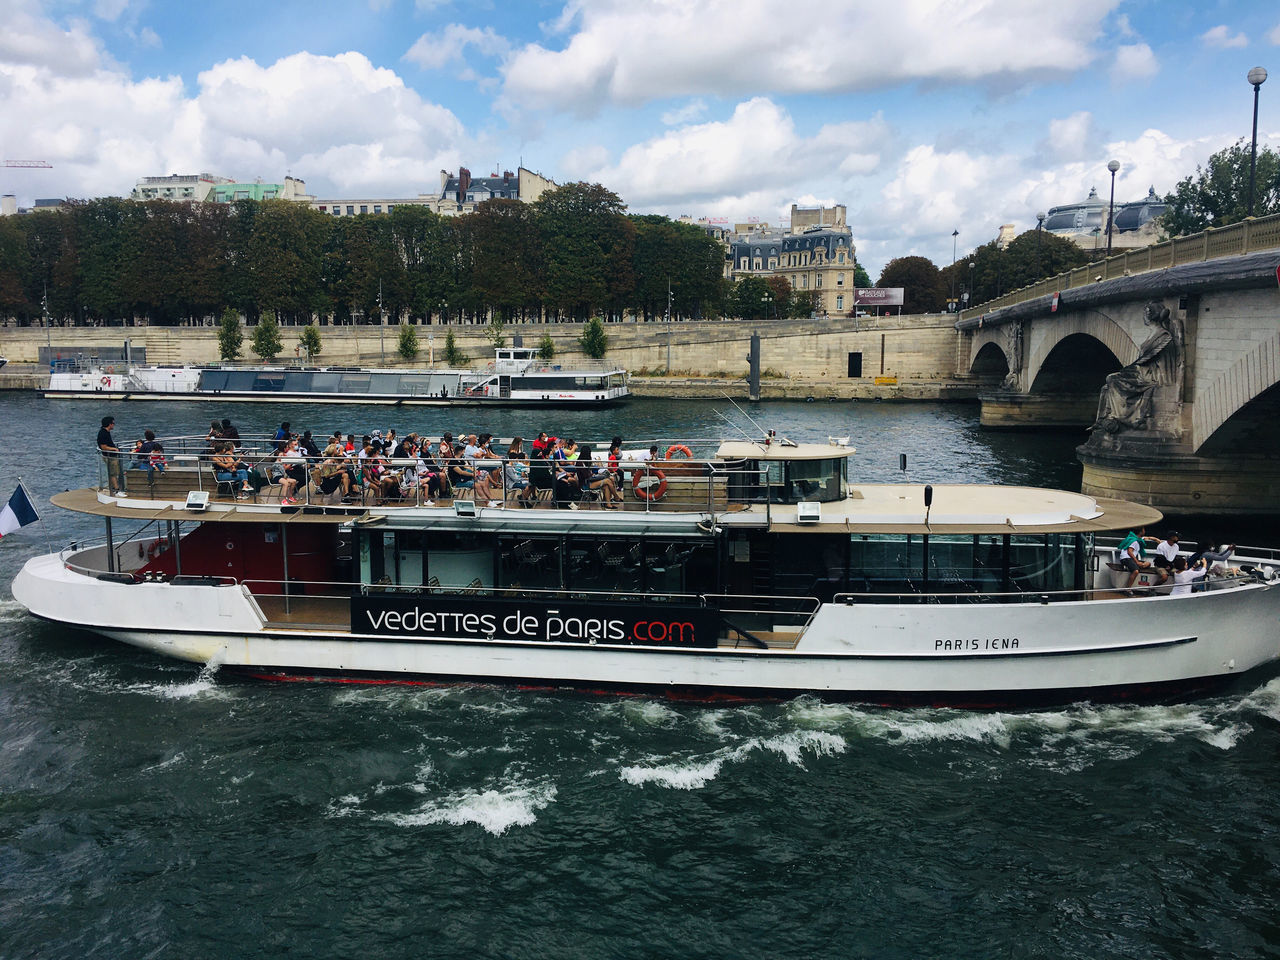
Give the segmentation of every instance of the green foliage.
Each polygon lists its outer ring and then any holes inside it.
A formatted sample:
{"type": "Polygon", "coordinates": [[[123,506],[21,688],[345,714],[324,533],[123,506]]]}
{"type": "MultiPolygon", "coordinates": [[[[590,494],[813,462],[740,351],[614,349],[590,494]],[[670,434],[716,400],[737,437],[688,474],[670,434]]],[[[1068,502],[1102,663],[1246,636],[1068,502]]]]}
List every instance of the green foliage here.
{"type": "Polygon", "coordinates": [[[1003,251],[992,240],[941,271],[943,284],[949,297],[953,282],[958,300],[964,292],[972,293],[967,306],[975,306],[989,301],[1002,294],[1068,271],[1089,262],[1092,254],[1066,238],[1033,229],[1020,234],[1003,251]]]}
{"type": "Polygon", "coordinates": [[[251,337],[250,345],[252,352],[265,361],[271,361],[284,349],[279,326],[274,311],[267,310],[262,314],[251,337]]]}
{"type": "Polygon", "coordinates": [[[765,278],[758,276],[743,276],[734,286],[730,297],[729,308],[731,315],[747,320],[760,319],[772,314],[775,293],[765,278]]]}
{"type": "Polygon", "coordinates": [[[871,280],[865,269],[860,263],[855,260],[854,269],[854,286],[857,288],[868,288],[872,286],[871,280]]]}
{"type": "MultiPolygon", "coordinates": [[[[1181,236],[1241,221],[1247,216],[1249,201],[1249,180],[1251,143],[1241,139],[1231,146],[1211,156],[1204,167],[1197,166],[1197,175],[1185,177],[1164,199],[1169,206],[1159,225],[1165,237],[1181,236]]],[[[1280,213],[1280,154],[1265,146],[1260,146],[1256,158],[1254,201],[1254,216],[1262,216],[1280,213]]]]}
{"type": "Polygon", "coordinates": [[[598,317],[592,317],[585,325],[582,335],[578,339],[578,343],[585,354],[592,359],[602,359],[606,354],[608,346],[609,338],[605,331],[603,321],[598,317]]]}
{"type": "Polygon", "coordinates": [[[506,337],[504,333],[505,325],[501,318],[495,315],[491,320],[486,331],[486,337],[496,351],[506,345],[506,337]]]}
{"type": "Polygon", "coordinates": [[[947,292],[938,269],[929,259],[919,256],[908,256],[890,260],[882,270],[877,287],[904,288],[903,313],[912,314],[941,312],[944,308],[947,292]]]}
{"type": "Polygon", "coordinates": [[[316,324],[312,323],[304,327],[299,337],[300,344],[303,352],[309,359],[319,355],[322,349],[321,334],[316,324]]]}
{"type": "Polygon", "coordinates": [[[420,349],[419,341],[415,330],[411,325],[402,323],[399,329],[397,351],[400,357],[407,361],[413,361],[417,356],[420,349]]]}
{"type": "Polygon", "coordinates": [[[218,339],[220,358],[225,361],[234,361],[240,358],[243,341],[243,335],[238,314],[232,307],[226,307],[223,312],[219,322],[218,339]]]}
{"type": "Polygon", "coordinates": [[[539,344],[538,353],[539,358],[547,362],[556,356],[556,349],[550,333],[544,333],[539,344]]]}
{"type": "Polygon", "coordinates": [[[451,330],[446,334],[443,358],[446,364],[451,367],[458,367],[467,363],[468,359],[464,352],[458,346],[454,332],[451,330]]]}

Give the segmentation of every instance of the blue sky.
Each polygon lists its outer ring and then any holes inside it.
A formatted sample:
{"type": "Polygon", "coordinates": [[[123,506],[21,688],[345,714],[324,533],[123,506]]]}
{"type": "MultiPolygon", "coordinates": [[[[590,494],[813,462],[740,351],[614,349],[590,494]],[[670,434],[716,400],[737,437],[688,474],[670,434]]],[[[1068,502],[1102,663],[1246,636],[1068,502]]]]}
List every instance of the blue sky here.
{"type": "Polygon", "coordinates": [[[1252,92],[1244,76],[1253,65],[1269,66],[1277,76],[1262,88],[1259,139],[1280,149],[1280,7],[1265,3],[1199,3],[1144,0],[896,0],[793,0],[783,6],[766,0],[579,0],[513,3],[430,0],[353,0],[344,4],[216,2],[182,5],[151,0],[0,0],[0,151],[5,159],[46,159],[53,170],[0,170],[0,190],[28,204],[34,197],[125,195],[139,176],[206,171],[240,179],[298,177],[323,198],[400,197],[437,191],[440,170],[468,166],[475,175],[523,164],[559,182],[596,180],[618,193],[633,211],[785,222],[791,204],[845,203],[859,256],[873,274],[892,256],[920,254],[949,263],[952,230],[960,229],[960,252],[993,238],[1002,222],[1029,229],[1037,212],[1108,188],[1107,160],[1119,158],[1118,201],[1166,191],[1213,152],[1250,133],[1252,92]]]}

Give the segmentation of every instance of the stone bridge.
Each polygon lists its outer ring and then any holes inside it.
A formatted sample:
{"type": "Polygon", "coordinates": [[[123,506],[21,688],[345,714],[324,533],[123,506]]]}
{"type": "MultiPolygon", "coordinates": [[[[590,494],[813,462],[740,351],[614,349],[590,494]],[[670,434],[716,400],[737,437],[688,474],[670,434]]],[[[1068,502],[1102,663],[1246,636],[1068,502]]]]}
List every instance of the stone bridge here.
{"type": "Polygon", "coordinates": [[[1098,282],[1008,306],[957,322],[970,376],[980,381],[983,426],[998,428],[1090,428],[1089,439],[1077,450],[1084,466],[1083,489],[1088,493],[1136,500],[1181,513],[1276,513],[1280,485],[1280,250],[1197,263],[1098,282]]]}

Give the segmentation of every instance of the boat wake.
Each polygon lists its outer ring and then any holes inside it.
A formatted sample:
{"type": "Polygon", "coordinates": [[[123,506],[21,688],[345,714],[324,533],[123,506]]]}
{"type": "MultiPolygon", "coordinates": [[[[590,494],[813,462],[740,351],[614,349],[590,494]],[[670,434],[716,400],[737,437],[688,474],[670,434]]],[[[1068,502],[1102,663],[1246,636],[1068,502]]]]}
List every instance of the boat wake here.
{"type": "MultiPolygon", "coordinates": [[[[514,826],[528,827],[536,822],[538,813],[556,800],[557,790],[556,785],[548,780],[531,782],[520,778],[509,778],[489,788],[461,790],[424,801],[408,812],[366,810],[366,799],[354,794],[345,795],[330,805],[328,814],[335,817],[364,816],[371,820],[409,828],[437,825],[463,826],[475,824],[494,836],[501,836],[514,826]]],[[[372,791],[375,796],[397,789],[407,789],[415,793],[426,792],[426,784],[418,780],[397,788],[377,787],[372,791]]],[[[420,774],[428,778],[431,773],[429,764],[419,768],[420,774]]]]}

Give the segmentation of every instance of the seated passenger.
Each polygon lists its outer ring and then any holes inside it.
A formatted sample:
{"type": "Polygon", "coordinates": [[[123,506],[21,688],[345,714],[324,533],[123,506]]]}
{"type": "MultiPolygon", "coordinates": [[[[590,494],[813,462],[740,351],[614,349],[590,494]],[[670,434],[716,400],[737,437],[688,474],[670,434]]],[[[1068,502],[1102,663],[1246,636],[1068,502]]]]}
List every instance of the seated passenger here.
{"type": "Polygon", "coordinates": [[[519,502],[524,506],[531,506],[534,489],[529,482],[529,465],[524,458],[523,439],[515,436],[507,452],[507,458],[504,470],[504,479],[506,490],[515,493],[519,502]]]}
{"type": "Polygon", "coordinates": [[[1193,568],[1188,567],[1187,558],[1180,555],[1174,558],[1171,569],[1174,584],[1169,595],[1183,595],[1191,593],[1193,581],[1205,578],[1208,571],[1208,561],[1203,558],[1199,559],[1193,568]]]}
{"type": "Polygon", "coordinates": [[[582,466],[579,472],[579,482],[584,488],[593,491],[604,503],[607,508],[613,509],[615,504],[622,501],[623,497],[619,494],[615,481],[607,463],[601,463],[593,460],[592,449],[588,446],[583,448],[579,462],[582,466]]]}
{"type": "Polygon", "coordinates": [[[249,483],[247,466],[235,456],[231,443],[227,441],[219,441],[219,447],[212,456],[212,463],[216,480],[221,483],[240,483],[240,489],[237,499],[244,499],[253,491],[249,483]]]}

